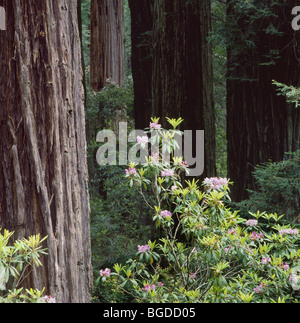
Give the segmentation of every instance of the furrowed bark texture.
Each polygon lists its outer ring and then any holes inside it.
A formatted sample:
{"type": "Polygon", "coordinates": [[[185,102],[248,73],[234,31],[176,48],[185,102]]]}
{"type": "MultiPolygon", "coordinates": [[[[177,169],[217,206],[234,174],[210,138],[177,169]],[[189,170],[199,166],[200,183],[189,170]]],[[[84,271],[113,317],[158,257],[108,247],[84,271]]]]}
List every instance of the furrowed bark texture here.
{"type": "MultiPolygon", "coordinates": [[[[239,51],[229,46],[228,53],[227,109],[228,120],[227,125],[228,149],[228,176],[234,183],[232,190],[232,196],[235,201],[240,201],[248,198],[247,189],[255,189],[255,181],[252,175],[255,166],[270,160],[277,161],[283,160],[285,152],[298,150],[300,146],[300,109],[286,103],[285,98],[277,95],[276,88],[272,83],[273,79],[288,85],[300,86],[300,64],[299,60],[300,54],[298,45],[300,41],[300,34],[291,29],[291,11],[296,2],[289,0],[279,6],[273,8],[276,18],[263,19],[256,21],[257,31],[255,38],[255,47],[239,51]],[[272,23],[281,34],[267,34],[263,31],[272,23]],[[277,57],[270,57],[270,49],[278,52],[277,57]]],[[[241,31],[249,28],[247,20],[240,17],[238,24],[241,31]]],[[[228,6],[228,15],[234,15],[234,7],[228,6]]]]}
{"type": "Polygon", "coordinates": [[[42,289],[45,285],[46,292],[57,298],[57,302],[84,303],[90,301],[91,271],[89,220],[89,200],[87,184],[87,177],[85,127],[83,77],[81,62],[81,49],[78,26],[77,1],[57,0],[53,1],[17,0],[0,0],[0,4],[7,10],[7,30],[0,33],[0,157],[0,227],[15,231],[16,239],[39,233],[43,236],[47,235],[48,256],[43,257],[43,268],[34,270],[26,282],[26,286],[42,289]]]}
{"type": "Polygon", "coordinates": [[[154,0],[129,0],[131,16],[132,58],[132,72],[134,83],[134,103],[135,125],[136,129],[143,129],[148,126],[152,116],[152,66],[153,62],[152,53],[153,46],[152,42],[153,16],[153,10],[154,0]]]}
{"type": "Polygon", "coordinates": [[[215,176],[215,120],[213,96],[212,51],[207,39],[211,27],[210,12],[210,1],[205,1],[188,2],[184,0],[168,0],[162,1],[156,0],[154,7],[154,42],[152,90],[153,94],[153,114],[159,116],[176,118],[181,117],[185,120],[184,129],[191,130],[205,130],[205,176],[215,176]]]}
{"type": "Polygon", "coordinates": [[[123,25],[124,16],[123,9],[123,0],[91,0],[91,68],[90,74],[91,76],[91,85],[94,90],[97,91],[101,90],[106,84],[106,80],[109,79],[121,86],[125,79],[125,51],[123,25]]]}
{"type": "Polygon", "coordinates": [[[135,113],[136,125],[142,129],[149,126],[150,117],[161,117],[161,122],[166,126],[165,117],[177,118],[181,117],[185,120],[183,128],[189,130],[205,130],[205,176],[214,176],[216,172],[215,164],[216,160],[215,153],[215,120],[213,90],[212,49],[207,40],[211,27],[210,0],[195,1],[177,0],[151,0],[145,8],[139,0],[130,0],[130,5],[132,17],[133,31],[132,45],[133,49],[132,57],[133,75],[135,86],[135,113]]]}

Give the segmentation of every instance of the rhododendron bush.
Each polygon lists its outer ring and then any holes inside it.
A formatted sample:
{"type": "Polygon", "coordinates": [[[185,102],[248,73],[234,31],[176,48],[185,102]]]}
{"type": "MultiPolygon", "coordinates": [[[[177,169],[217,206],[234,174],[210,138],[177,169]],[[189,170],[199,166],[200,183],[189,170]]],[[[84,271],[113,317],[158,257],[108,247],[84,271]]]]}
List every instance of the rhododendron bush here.
{"type": "Polygon", "coordinates": [[[42,265],[40,258],[43,255],[47,254],[46,249],[41,245],[48,237],[41,238],[40,235],[31,236],[27,239],[16,240],[12,243],[14,232],[11,232],[5,229],[3,231],[0,227],[0,303],[56,303],[56,298],[49,296],[43,296],[45,288],[41,291],[36,289],[25,289],[21,286],[23,281],[33,269],[42,265]]]}
{"type": "MultiPolygon", "coordinates": [[[[117,264],[111,269],[101,270],[98,281],[110,281],[117,291],[127,293],[137,302],[295,302],[299,301],[298,274],[300,267],[299,233],[297,228],[282,223],[283,215],[269,214],[264,212],[250,213],[248,219],[240,218],[238,211],[232,211],[228,206],[231,182],[225,178],[207,178],[201,183],[195,180],[187,180],[183,173],[188,171],[188,166],[182,157],[173,157],[176,146],[173,134],[178,133],[177,127],[180,122],[168,119],[173,129],[163,130],[157,119],[152,119],[148,133],[155,131],[160,139],[160,151],[150,157],[144,165],[130,164],[125,176],[131,186],[136,187],[138,193],[143,195],[146,203],[153,209],[153,220],[160,235],[155,241],[142,241],[137,248],[136,258],[128,260],[125,265],[117,264]],[[171,163],[165,163],[162,158],[164,144],[166,144],[171,155],[171,163]],[[153,192],[155,203],[151,204],[145,193],[148,189],[153,192]]],[[[140,143],[144,144],[147,140],[143,139],[140,143]]]]}

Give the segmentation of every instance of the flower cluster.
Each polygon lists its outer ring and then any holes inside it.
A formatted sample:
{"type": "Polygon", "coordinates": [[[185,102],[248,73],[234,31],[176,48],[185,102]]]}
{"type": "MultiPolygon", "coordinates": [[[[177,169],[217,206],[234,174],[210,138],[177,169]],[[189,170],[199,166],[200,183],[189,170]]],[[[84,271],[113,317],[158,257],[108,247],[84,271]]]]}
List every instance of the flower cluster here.
{"type": "Polygon", "coordinates": [[[151,122],[150,125],[150,129],[158,130],[161,129],[161,125],[159,124],[157,123],[159,122],[151,122]]]}
{"type": "Polygon", "coordinates": [[[110,277],[111,273],[111,270],[107,268],[104,270],[101,269],[100,272],[100,276],[103,277],[110,277]]]}
{"type": "Polygon", "coordinates": [[[146,145],[149,141],[149,138],[146,136],[140,137],[142,136],[138,136],[136,141],[137,141],[138,144],[146,145]]]}
{"type": "Polygon", "coordinates": [[[170,169],[165,169],[161,172],[161,176],[163,177],[167,177],[174,176],[174,170],[172,169],[168,170],[170,169]]]}
{"type": "Polygon", "coordinates": [[[263,233],[257,234],[256,232],[252,232],[252,233],[250,237],[251,240],[256,241],[257,241],[263,238],[264,236],[264,234],[263,233]]]}
{"type": "Polygon", "coordinates": [[[280,268],[284,269],[285,270],[289,270],[289,268],[290,268],[288,263],[284,262],[286,263],[282,262],[280,266],[280,268]]]}
{"type": "MultiPolygon", "coordinates": [[[[150,290],[154,290],[156,289],[156,285],[154,284],[151,285],[147,284],[141,289],[144,291],[149,292],[150,290]]],[[[164,283],[160,282],[158,284],[159,287],[163,287],[164,285],[164,283]]]]}
{"type": "Polygon", "coordinates": [[[298,235],[299,233],[300,232],[296,229],[281,229],[283,230],[279,230],[279,233],[282,235],[288,234],[293,235],[298,235]]]}
{"type": "Polygon", "coordinates": [[[210,189],[221,190],[219,189],[224,189],[224,187],[228,185],[228,179],[226,178],[220,178],[215,177],[211,178],[205,178],[204,183],[206,187],[207,185],[210,189]]]}
{"type": "Polygon", "coordinates": [[[131,176],[136,176],[137,175],[137,171],[136,168],[130,168],[125,170],[125,174],[128,176],[133,175],[131,176]]]}
{"type": "Polygon", "coordinates": [[[51,296],[46,295],[46,297],[45,295],[42,299],[43,302],[48,303],[56,303],[56,299],[51,296]]]}
{"type": "Polygon", "coordinates": [[[149,284],[145,285],[144,286],[142,289],[144,291],[149,292],[151,290],[155,290],[156,288],[157,287],[153,284],[154,285],[147,285],[149,284]]]}
{"type": "Polygon", "coordinates": [[[172,217],[172,213],[170,211],[166,210],[162,211],[160,212],[162,213],[160,213],[163,218],[168,218],[172,217]]]}
{"type": "Polygon", "coordinates": [[[139,245],[138,246],[138,252],[140,253],[144,253],[150,251],[151,249],[149,245],[141,245],[143,246],[139,245]]]}
{"type": "Polygon", "coordinates": [[[262,264],[266,264],[271,263],[271,258],[267,257],[262,257],[262,264]]]}
{"type": "Polygon", "coordinates": [[[189,168],[189,166],[186,161],[182,161],[181,163],[181,167],[185,168],[189,168]]]}
{"type": "Polygon", "coordinates": [[[254,288],[254,292],[258,294],[261,293],[263,293],[266,286],[266,285],[267,284],[263,283],[261,284],[257,287],[254,288]]]}
{"type": "Polygon", "coordinates": [[[246,226],[257,226],[258,222],[258,221],[254,219],[251,219],[246,222],[246,226]]]}
{"type": "Polygon", "coordinates": [[[298,276],[294,273],[290,275],[289,280],[291,282],[298,282],[299,279],[298,276]]]}

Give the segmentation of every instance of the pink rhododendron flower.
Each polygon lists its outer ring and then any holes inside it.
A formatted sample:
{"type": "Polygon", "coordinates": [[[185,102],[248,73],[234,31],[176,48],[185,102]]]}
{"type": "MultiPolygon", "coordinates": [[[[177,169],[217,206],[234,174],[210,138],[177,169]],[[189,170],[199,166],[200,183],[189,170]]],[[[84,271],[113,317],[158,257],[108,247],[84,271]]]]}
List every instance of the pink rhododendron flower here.
{"type": "Polygon", "coordinates": [[[280,266],[280,268],[287,270],[289,269],[289,267],[288,263],[284,263],[282,262],[280,266]]]}
{"type": "Polygon", "coordinates": [[[144,145],[148,143],[149,142],[149,138],[146,136],[140,137],[142,136],[138,136],[137,139],[137,143],[140,144],[144,144],[144,145]]]}
{"type": "Polygon", "coordinates": [[[288,234],[293,235],[298,235],[299,233],[300,232],[296,229],[281,229],[283,230],[279,230],[279,233],[282,235],[288,234]]]}
{"type": "Polygon", "coordinates": [[[254,288],[254,292],[257,293],[263,293],[265,286],[265,284],[260,284],[258,287],[254,288]]]}
{"type": "Polygon", "coordinates": [[[154,284],[152,285],[146,284],[148,285],[143,285],[145,286],[141,289],[147,292],[149,292],[151,290],[155,290],[156,286],[154,284]]]}
{"type": "Polygon", "coordinates": [[[138,245],[138,252],[143,253],[144,253],[151,250],[150,246],[148,245],[141,245],[143,246],[138,245]]]}
{"type": "Polygon", "coordinates": [[[270,262],[271,264],[271,258],[267,257],[262,257],[262,264],[268,264],[270,262]]]}
{"type": "Polygon", "coordinates": [[[228,185],[228,179],[226,178],[220,178],[214,177],[212,178],[205,178],[204,183],[206,187],[207,185],[210,189],[214,189],[219,190],[225,188],[223,187],[228,185]]]}
{"type": "Polygon", "coordinates": [[[182,161],[181,163],[181,167],[185,168],[189,168],[189,166],[186,161],[182,161]]]}
{"type": "Polygon", "coordinates": [[[162,171],[161,174],[162,177],[167,177],[174,176],[174,170],[172,169],[170,170],[166,169],[162,171]]]}
{"type": "Polygon", "coordinates": [[[259,240],[264,237],[264,234],[263,233],[257,234],[256,232],[252,232],[251,236],[250,237],[251,240],[255,241],[259,240]]]}
{"type": "Polygon", "coordinates": [[[256,226],[258,223],[258,221],[254,219],[251,219],[247,221],[246,224],[248,226],[256,226]]]}
{"type": "Polygon", "coordinates": [[[137,171],[136,168],[130,168],[125,170],[125,174],[128,176],[133,175],[133,176],[137,175],[137,171]]]}
{"type": "Polygon", "coordinates": [[[298,276],[297,275],[293,273],[289,278],[289,281],[294,282],[298,282],[298,276]]]}
{"type": "Polygon", "coordinates": [[[159,122],[151,122],[150,125],[150,129],[158,130],[161,129],[161,125],[159,124],[157,123],[159,122]]]}
{"type": "Polygon", "coordinates": [[[46,295],[46,297],[45,295],[42,299],[43,302],[50,303],[56,303],[56,299],[51,296],[46,295]]]}
{"type": "Polygon", "coordinates": [[[163,218],[167,218],[172,217],[172,213],[167,210],[163,210],[165,211],[161,211],[161,213],[160,213],[163,218]]]}
{"type": "Polygon", "coordinates": [[[111,273],[111,270],[107,268],[104,270],[101,269],[100,272],[100,276],[103,277],[110,277],[111,273]]]}

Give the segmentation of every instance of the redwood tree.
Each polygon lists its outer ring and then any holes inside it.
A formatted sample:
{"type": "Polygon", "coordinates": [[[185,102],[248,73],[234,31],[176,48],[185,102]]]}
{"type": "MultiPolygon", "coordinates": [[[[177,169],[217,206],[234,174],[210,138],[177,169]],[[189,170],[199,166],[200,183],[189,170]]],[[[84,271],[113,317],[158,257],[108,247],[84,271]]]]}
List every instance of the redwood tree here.
{"type": "Polygon", "coordinates": [[[166,117],[182,117],[185,121],[184,128],[190,130],[205,130],[205,176],[215,176],[215,121],[213,93],[212,49],[207,40],[211,29],[211,23],[210,0],[195,1],[177,0],[168,0],[162,1],[156,0],[154,8],[154,43],[152,88],[153,94],[153,110],[155,115],[166,117]]]}
{"type": "Polygon", "coordinates": [[[144,129],[152,116],[152,68],[153,60],[152,53],[153,46],[152,42],[153,28],[153,10],[154,0],[129,0],[131,15],[132,63],[132,72],[134,83],[134,105],[135,125],[137,129],[144,129]]]}
{"type": "Polygon", "coordinates": [[[95,91],[99,91],[105,86],[107,79],[115,82],[119,85],[121,85],[125,78],[125,54],[124,39],[123,22],[124,18],[123,7],[123,0],[91,0],[91,59],[90,63],[91,69],[90,73],[91,77],[91,86],[95,91]]]}
{"type": "Polygon", "coordinates": [[[181,0],[151,0],[145,8],[139,0],[130,0],[131,6],[133,30],[132,44],[133,48],[133,74],[135,86],[135,96],[139,98],[135,103],[135,113],[137,125],[142,128],[148,126],[149,116],[155,116],[162,117],[162,122],[167,117],[177,118],[181,117],[185,119],[184,128],[190,130],[205,130],[205,176],[215,176],[215,120],[213,94],[212,50],[208,40],[209,33],[211,29],[211,8],[210,0],[195,1],[181,0]]]}
{"type": "Polygon", "coordinates": [[[230,30],[228,42],[228,63],[227,106],[228,117],[227,128],[228,150],[228,172],[230,179],[235,182],[232,193],[234,200],[239,201],[248,197],[247,189],[255,189],[255,183],[252,173],[256,165],[270,160],[277,161],[283,160],[285,152],[299,150],[300,140],[300,110],[287,103],[283,97],[277,97],[276,88],[272,83],[273,80],[290,85],[300,86],[300,64],[299,60],[300,52],[298,46],[300,39],[300,34],[292,29],[291,25],[292,17],[291,12],[297,1],[292,0],[284,1],[256,1],[248,5],[241,1],[228,1],[227,23],[230,30]]]}
{"type": "Polygon", "coordinates": [[[46,286],[46,293],[50,294],[60,302],[90,302],[91,266],[89,221],[89,202],[87,177],[83,74],[81,63],[81,44],[79,34],[77,10],[78,2],[63,0],[50,1],[20,0],[0,0],[0,5],[5,8],[7,16],[7,31],[0,31],[0,157],[0,227],[14,230],[16,238],[20,238],[39,233],[47,238],[48,255],[42,259],[43,268],[32,271],[25,285],[41,289],[46,286]]]}

